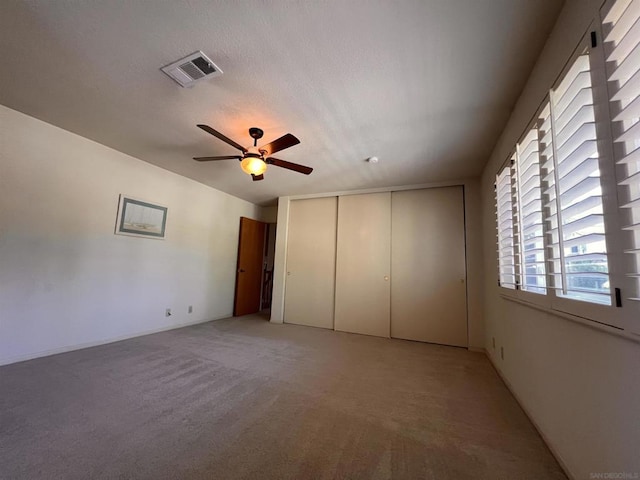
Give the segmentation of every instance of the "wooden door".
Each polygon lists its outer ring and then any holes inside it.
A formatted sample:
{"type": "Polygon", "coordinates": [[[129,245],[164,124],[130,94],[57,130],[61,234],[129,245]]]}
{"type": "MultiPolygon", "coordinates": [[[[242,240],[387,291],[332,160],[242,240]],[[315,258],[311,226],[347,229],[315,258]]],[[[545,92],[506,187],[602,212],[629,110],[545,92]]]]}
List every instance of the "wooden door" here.
{"type": "Polygon", "coordinates": [[[337,224],[337,197],[332,197],[292,201],[290,205],[287,247],[287,275],[285,293],[284,322],[288,323],[333,329],[335,278],[336,232],[337,224]]]}
{"type": "Polygon", "coordinates": [[[391,221],[390,192],[343,196],[338,199],[338,221],[336,267],[335,320],[335,330],[386,337],[390,337],[390,231],[391,221]]]}
{"type": "Polygon", "coordinates": [[[451,187],[392,192],[392,257],[391,266],[393,273],[391,292],[391,337],[464,347],[468,346],[467,333],[465,243],[463,189],[458,186],[451,187]]]}
{"type": "Polygon", "coordinates": [[[240,226],[236,282],[234,306],[234,317],[258,312],[260,310],[262,279],[262,273],[266,223],[247,218],[241,217],[240,226]]]}

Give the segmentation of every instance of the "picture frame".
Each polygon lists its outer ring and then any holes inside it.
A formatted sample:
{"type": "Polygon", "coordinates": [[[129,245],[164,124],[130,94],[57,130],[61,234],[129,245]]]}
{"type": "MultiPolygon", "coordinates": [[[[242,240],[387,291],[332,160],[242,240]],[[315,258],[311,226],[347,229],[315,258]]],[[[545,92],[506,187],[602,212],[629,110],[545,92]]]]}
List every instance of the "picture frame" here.
{"type": "Polygon", "coordinates": [[[166,224],[168,208],[163,206],[151,203],[122,194],[119,197],[117,220],[114,233],[118,235],[123,235],[159,239],[165,239],[166,224]]]}

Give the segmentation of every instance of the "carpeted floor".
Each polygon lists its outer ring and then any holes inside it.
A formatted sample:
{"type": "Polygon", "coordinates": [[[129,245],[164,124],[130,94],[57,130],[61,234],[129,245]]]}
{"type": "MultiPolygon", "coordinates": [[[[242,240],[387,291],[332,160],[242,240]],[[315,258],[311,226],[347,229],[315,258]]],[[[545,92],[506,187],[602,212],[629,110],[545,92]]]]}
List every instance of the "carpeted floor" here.
{"type": "Polygon", "coordinates": [[[212,322],[88,349],[0,367],[0,479],[356,479],[562,479],[566,478],[536,431],[483,355],[456,348],[355,335],[290,325],[273,325],[256,316],[212,322]]]}

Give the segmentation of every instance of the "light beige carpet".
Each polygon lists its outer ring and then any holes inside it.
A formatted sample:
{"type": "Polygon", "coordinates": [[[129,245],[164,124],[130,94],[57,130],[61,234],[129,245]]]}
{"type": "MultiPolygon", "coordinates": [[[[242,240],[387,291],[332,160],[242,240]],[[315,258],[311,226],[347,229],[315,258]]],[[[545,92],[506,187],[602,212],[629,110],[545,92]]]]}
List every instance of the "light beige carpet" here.
{"type": "Polygon", "coordinates": [[[256,316],[213,322],[12,365],[0,367],[0,479],[391,479],[562,479],[566,478],[536,431],[483,355],[448,347],[348,334],[291,325],[273,325],[256,316]]]}

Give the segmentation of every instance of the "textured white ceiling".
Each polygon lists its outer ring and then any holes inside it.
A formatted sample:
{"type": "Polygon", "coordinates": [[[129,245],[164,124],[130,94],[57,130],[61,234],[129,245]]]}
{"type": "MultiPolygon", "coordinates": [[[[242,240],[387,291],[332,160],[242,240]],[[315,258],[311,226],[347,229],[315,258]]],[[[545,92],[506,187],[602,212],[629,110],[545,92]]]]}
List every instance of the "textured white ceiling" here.
{"type": "Polygon", "coordinates": [[[5,0],[0,3],[0,103],[162,167],[250,201],[266,205],[277,196],[429,182],[479,175],[563,3],[559,0],[309,0],[305,1],[93,0],[79,1],[5,0]],[[282,159],[310,165],[316,170],[308,176],[270,166],[263,182],[252,182],[234,160],[198,164],[191,156],[236,154],[232,148],[195,127],[204,122],[244,145],[252,145],[246,129],[255,125],[265,130],[263,144],[291,131],[302,143],[276,155],[282,159]],[[182,89],[158,69],[200,48],[225,72],[223,76],[198,83],[193,89],[182,89]],[[367,164],[366,157],[379,156],[379,164],[367,164]]]}

